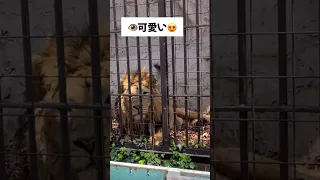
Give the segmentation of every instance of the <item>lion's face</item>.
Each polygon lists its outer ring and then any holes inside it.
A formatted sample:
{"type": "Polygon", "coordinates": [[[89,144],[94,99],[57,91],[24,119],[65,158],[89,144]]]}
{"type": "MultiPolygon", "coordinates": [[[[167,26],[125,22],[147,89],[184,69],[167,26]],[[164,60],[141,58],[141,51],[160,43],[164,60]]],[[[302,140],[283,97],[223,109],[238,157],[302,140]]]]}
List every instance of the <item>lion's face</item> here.
{"type": "Polygon", "coordinates": [[[126,96],[121,97],[122,104],[126,107],[126,111],[130,110],[131,108],[132,112],[132,113],[129,112],[136,124],[137,123],[142,123],[141,116],[144,121],[148,117],[148,113],[152,110],[150,106],[151,100],[150,102],[151,97],[150,96],[151,92],[150,88],[152,87],[153,94],[160,94],[158,93],[157,92],[157,87],[158,83],[156,78],[152,75],[150,75],[148,70],[144,68],[142,68],[140,73],[136,72],[130,73],[130,79],[127,73],[121,78],[121,83],[120,92],[123,94],[130,94],[134,96],[131,96],[131,107],[128,106],[130,106],[129,102],[129,98],[130,97],[126,96]],[[141,84],[141,89],[139,89],[139,81],[141,84]],[[140,99],[142,100],[142,104],[140,104],[140,99]],[[129,89],[131,92],[129,93],[129,89]],[[140,74],[140,79],[139,77],[140,74]]]}
{"type": "MultiPolygon", "coordinates": [[[[142,96],[139,96],[140,92],[139,91],[139,84],[137,83],[131,85],[131,94],[135,96],[131,96],[131,102],[132,116],[135,122],[140,123],[141,121],[141,115],[144,120],[147,116],[150,110],[150,91],[149,87],[145,86],[146,85],[141,84],[141,92],[142,96]],[[142,105],[141,107],[140,101],[140,97],[142,100],[142,105]]],[[[124,94],[129,94],[129,90],[125,90],[124,94]]]]}

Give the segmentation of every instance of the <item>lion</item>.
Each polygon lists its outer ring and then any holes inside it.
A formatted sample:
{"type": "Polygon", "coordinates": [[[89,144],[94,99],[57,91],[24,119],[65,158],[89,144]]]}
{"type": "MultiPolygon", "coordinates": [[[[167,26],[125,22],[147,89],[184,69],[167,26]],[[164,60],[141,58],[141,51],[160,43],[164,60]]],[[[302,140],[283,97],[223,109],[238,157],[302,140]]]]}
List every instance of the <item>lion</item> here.
{"type": "MultiPolygon", "coordinates": [[[[120,90],[122,95],[120,99],[122,115],[122,124],[124,128],[125,134],[125,140],[128,141],[131,134],[132,134],[130,126],[130,123],[134,124],[134,129],[146,130],[147,134],[145,135],[154,135],[154,139],[150,137],[149,141],[154,141],[157,146],[162,138],[162,100],[160,96],[161,94],[158,88],[158,81],[154,76],[149,74],[148,70],[146,68],[142,68],[140,74],[138,71],[130,73],[130,79],[128,73],[124,74],[120,81],[120,90]],[[140,93],[139,88],[139,82],[141,82],[141,93],[144,95],[141,97],[142,105],[141,107],[140,102],[140,96],[131,96],[131,107],[129,96],[125,96],[126,94],[137,95],[140,93]],[[151,99],[150,95],[154,95],[153,100],[153,107],[151,107],[151,99]],[[153,123],[152,118],[152,114],[153,112],[154,121],[155,129],[152,128],[153,123]],[[141,125],[141,117],[146,124],[141,125]],[[141,76],[141,81],[139,81],[139,73],[141,76]]],[[[175,124],[179,129],[183,125],[185,121],[182,117],[187,118],[183,110],[185,108],[180,108],[180,110],[176,117],[176,125],[174,122],[174,111],[173,104],[172,100],[169,100],[168,110],[169,112],[169,128],[173,130],[175,124]]]]}
{"type": "MultiPolygon", "coordinates": [[[[72,28],[66,31],[63,35],[75,37],[64,39],[65,49],[64,47],[65,57],[66,87],[67,103],[74,103],[89,104],[93,103],[92,90],[93,92],[92,81],[91,62],[90,35],[87,27],[82,29],[72,28]]],[[[58,80],[57,49],[55,39],[49,37],[45,43],[44,47],[41,52],[33,57],[33,76],[38,76],[41,78],[34,78],[33,83],[35,94],[34,100],[43,103],[59,103],[59,84],[58,80]]],[[[93,114],[92,110],[82,109],[70,109],[68,115],[73,115],[69,118],[70,148],[71,155],[84,156],[88,158],[71,158],[71,162],[72,176],[73,180],[79,179],[77,173],[83,170],[93,163],[91,157],[94,150],[84,146],[82,139],[90,139],[94,136],[93,119],[93,114]],[[82,143],[81,147],[78,142],[82,143]]],[[[35,108],[35,124],[37,149],[38,153],[48,154],[59,152],[61,147],[60,136],[60,114],[58,110],[41,108],[35,108]],[[49,117],[46,115],[54,115],[57,117],[49,117]]],[[[102,101],[109,101],[110,97],[110,83],[109,36],[105,37],[100,37],[100,57],[101,85],[102,101]]],[[[61,170],[61,157],[43,155],[39,161],[39,166],[43,166],[45,170],[40,179],[46,179],[57,180],[63,178],[61,170]]],[[[109,26],[100,26],[100,35],[109,35],[109,26]]],[[[108,112],[103,111],[104,114],[108,112]]]]}

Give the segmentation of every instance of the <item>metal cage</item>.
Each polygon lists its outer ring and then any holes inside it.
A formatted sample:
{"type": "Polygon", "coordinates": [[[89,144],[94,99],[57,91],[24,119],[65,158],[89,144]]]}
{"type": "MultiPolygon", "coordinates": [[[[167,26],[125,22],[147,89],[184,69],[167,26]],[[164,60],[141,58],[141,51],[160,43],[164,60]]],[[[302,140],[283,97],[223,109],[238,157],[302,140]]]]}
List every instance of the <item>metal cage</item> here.
{"type": "MultiPolygon", "coordinates": [[[[189,13],[187,1],[146,1],[135,1],[131,3],[127,1],[112,1],[111,10],[111,56],[111,88],[113,99],[118,105],[116,111],[119,111],[118,118],[114,118],[114,123],[118,130],[113,133],[123,136],[123,125],[120,119],[122,106],[118,101],[121,96],[140,97],[140,104],[142,98],[149,97],[151,106],[153,106],[154,98],[161,97],[162,105],[162,120],[163,142],[162,146],[148,146],[148,149],[165,152],[169,152],[170,142],[170,135],[174,141],[179,137],[185,136],[184,142],[187,147],[184,152],[191,154],[197,154],[209,158],[209,138],[205,140],[207,144],[207,148],[192,148],[189,144],[191,135],[196,136],[193,140],[192,145],[202,143],[203,139],[201,136],[204,132],[203,128],[206,128],[209,136],[209,126],[196,126],[192,129],[188,127],[188,119],[185,126],[179,130],[175,129],[170,133],[168,123],[170,118],[169,107],[171,102],[174,110],[179,106],[185,109],[185,115],[191,110],[199,112],[197,119],[202,122],[204,121],[201,114],[209,104],[209,84],[205,84],[201,78],[206,77],[209,81],[209,69],[205,67],[209,64],[208,57],[209,53],[201,53],[202,50],[209,47],[209,42],[200,38],[200,35],[206,34],[209,35],[209,22],[200,24],[200,19],[209,14],[209,7],[189,9],[193,13],[189,13]],[[184,38],[165,38],[139,37],[135,38],[127,37],[120,37],[120,16],[135,17],[141,16],[156,17],[164,17],[168,16],[172,17],[183,16],[185,20],[184,38]],[[140,72],[142,68],[147,68],[150,75],[154,75],[159,82],[158,90],[162,93],[159,95],[153,94],[143,95],[142,92],[135,94],[129,93],[123,94],[120,87],[122,78],[128,73],[129,75],[136,72],[140,72]],[[191,14],[197,26],[189,22],[191,14]],[[190,42],[191,38],[195,38],[196,42],[190,42]],[[181,13],[176,8],[182,8],[181,13]]],[[[195,7],[200,7],[200,1],[196,1],[195,7]]],[[[177,116],[175,114],[172,118],[176,121],[177,116]]],[[[150,92],[154,87],[151,84],[150,92]]],[[[141,120],[141,124],[147,124],[141,120]]],[[[138,87],[141,89],[141,82],[138,87]]],[[[142,76],[139,76],[140,81],[142,76]]]]}

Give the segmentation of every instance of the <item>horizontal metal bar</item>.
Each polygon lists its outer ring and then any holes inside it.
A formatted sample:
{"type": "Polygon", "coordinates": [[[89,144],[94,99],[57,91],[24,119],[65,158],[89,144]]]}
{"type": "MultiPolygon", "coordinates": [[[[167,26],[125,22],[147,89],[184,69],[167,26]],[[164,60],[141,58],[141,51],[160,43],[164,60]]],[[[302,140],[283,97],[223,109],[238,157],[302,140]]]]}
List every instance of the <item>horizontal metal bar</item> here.
{"type": "Polygon", "coordinates": [[[211,77],[215,79],[246,79],[244,78],[251,79],[259,79],[257,78],[262,79],[283,79],[287,78],[296,79],[315,78],[319,79],[319,76],[216,76],[212,75],[211,77]]]}
{"type": "Polygon", "coordinates": [[[213,117],[212,119],[211,117],[211,120],[219,122],[221,121],[222,122],[237,122],[241,121],[256,122],[277,122],[277,123],[282,121],[293,122],[311,122],[309,123],[314,122],[319,123],[319,120],[304,120],[288,119],[267,119],[263,118],[259,119],[255,118],[249,118],[245,119],[237,118],[217,118],[213,117]]]}
{"type": "MultiPolygon", "coordinates": [[[[236,32],[232,33],[214,33],[211,35],[216,36],[221,36],[246,35],[274,35],[285,34],[289,35],[293,34],[318,35],[319,35],[320,31],[300,31],[298,32],[257,32],[239,33],[236,32]]],[[[24,38],[26,37],[35,39],[36,38],[55,38],[60,36],[56,36],[40,35],[42,36],[37,35],[39,36],[0,36],[0,39],[17,39],[24,38]]],[[[62,37],[70,38],[75,37],[75,38],[84,37],[92,37],[90,36],[75,36],[67,35],[65,36],[61,36],[62,37]]],[[[99,37],[110,37],[110,35],[99,35],[99,37]]],[[[122,31],[112,31],[109,33],[119,33],[122,31]]],[[[188,28],[196,28],[193,26],[188,26],[190,27],[185,27],[188,28]]],[[[210,26],[208,25],[202,25],[205,26],[210,26]]]]}
{"type": "MultiPolygon", "coordinates": [[[[216,106],[211,108],[216,112],[239,112],[243,111],[268,112],[305,112],[320,113],[320,107],[318,106],[294,106],[296,107],[290,106],[216,106]]],[[[68,104],[58,103],[22,103],[18,104],[8,103],[0,103],[0,107],[3,108],[47,108],[58,109],[65,108],[86,109],[99,109],[101,108],[105,110],[109,110],[111,109],[111,105],[107,104],[103,105],[97,104],[88,104],[72,103],[68,104]]]]}
{"type": "MultiPolygon", "coordinates": [[[[125,48],[128,46],[111,46],[110,49],[125,48]]],[[[176,44],[169,43],[166,45],[170,46],[168,45],[175,46],[184,46],[183,44],[175,43],[176,44]]],[[[196,57],[189,57],[183,58],[175,57],[175,59],[193,59],[196,57]]],[[[153,47],[158,47],[161,45],[154,44],[149,46],[153,47]]],[[[149,47],[146,45],[141,45],[139,46],[140,48],[145,47],[149,47]]],[[[161,60],[158,58],[154,58],[150,61],[161,60]]],[[[196,43],[188,43],[188,45],[196,45],[196,43]]],[[[204,45],[209,45],[209,43],[198,43],[204,45]]],[[[138,47],[133,45],[131,46],[131,45],[129,47],[138,47]]],[[[149,59],[145,59],[141,58],[141,60],[147,60],[149,59]]],[[[121,61],[125,61],[123,60],[118,60],[121,61]]],[[[207,56],[204,57],[208,58],[207,56]]],[[[197,56],[200,57],[202,56],[197,56]]]]}
{"type": "MultiPolygon", "coordinates": [[[[6,77],[15,78],[26,78],[24,77],[31,78],[40,78],[38,77],[45,78],[57,78],[57,80],[59,76],[40,76],[24,75],[0,75],[0,78],[8,78],[6,77]]],[[[107,76],[63,76],[66,78],[82,78],[80,79],[87,78],[110,78],[107,76]]]]}
{"type": "MultiPolygon", "coordinates": [[[[31,153],[13,152],[0,152],[0,154],[4,154],[21,155],[39,155],[54,156],[58,156],[62,157],[64,156],[82,158],[86,158],[90,157],[97,158],[110,158],[110,156],[108,155],[103,156],[89,155],[72,155],[58,154],[54,154],[36,153],[31,153]]],[[[285,164],[294,165],[292,164],[299,165],[315,165],[319,166],[320,164],[320,163],[299,162],[276,162],[258,161],[246,161],[247,163],[262,164],[285,164]]],[[[214,157],[209,161],[214,162],[233,163],[240,163],[243,161],[237,161],[219,160],[214,160],[214,157]]],[[[195,157],[210,158],[209,156],[203,155],[191,154],[185,153],[191,157],[195,157]]],[[[161,151],[154,150],[156,151],[152,151],[152,152],[164,154],[171,154],[171,152],[169,151],[165,151],[159,150],[161,151]]],[[[140,149],[134,149],[132,150],[142,151],[146,151],[146,150],[140,149]]],[[[192,150],[198,150],[196,149],[189,149],[192,150]]],[[[149,153],[150,151],[151,150],[147,150],[149,153]]],[[[157,148],[159,147],[155,147],[153,148],[157,148]]],[[[204,150],[206,149],[201,149],[204,150]]]]}
{"type": "MultiPolygon", "coordinates": [[[[137,96],[152,97],[161,97],[161,95],[152,95],[136,94],[130,94],[132,95],[128,94],[111,94],[111,98],[113,96],[119,97],[117,96],[128,96],[132,97],[137,96]]],[[[168,97],[210,97],[210,95],[168,95],[168,97]]]]}
{"type": "MultiPolygon", "coordinates": [[[[297,34],[304,35],[318,35],[320,32],[320,31],[300,31],[296,32],[254,32],[240,33],[236,32],[226,33],[213,33],[210,35],[215,36],[229,36],[246,35],[278,35],[282,34],[293,35],[297,34]]],[[[109,33],[119,33],[122,31],[112,31],[109,33]]],[[[192,27],[190,28],[196,28],[194,27],[190,26],[192,27]]],[[[209,25],[204,25],[207,26],[209,25]]]]}
{"type": "MultiPolygon", "coordinates": [[[[318,106],[294,106],[296,107],[290,106],[246,106],[242,105],[244,106],[216,106],[211,108],[216,112],[239,112],[243,111],[243,112],[247,111],[248,112],[252,111],[259,112],[303,112],[316,113],[320,113],[320,107],[318,106]]],[[[111,109],[111,105],[107,104],[103,105],[97,104],[88,104],[72,103],[68,104],[58,103],[22,103],[18,104],[8,103],[0,103],[0,107],[3,108],[45,108],[58,109],[65,108],[86,109],[99,109],[101,108],[105,110],[109,110],[111,109]]]]}
{"type": "MultiPolygon", "coordinates": [[[[209,61],[209,58],[208,57],[204,55],[205,56],[195,57],[189,57],[183,58],[175,57],[176,60],[185,60],[183,59],[192,60],[198,58],[203,59],[203,61],[209,61]]],[[[111,58],[110,62],[116,62],[119,61],[117,62],[127,61],[124,59],[116,60],[116,58],[112,57],[111,58]]],[[[151,62],[156,62],[160,60],[159,58],[153,58],[151,61],[151,62]]],[[[144,61],[149,61],[151,60],[146,59],[142,58],[139,60],[144,61]]],[[[152,45],[152,47],[159,47],[159,45],[152,45]]],[[[199,44],[206,45],[210,45],[206,43],[201,43],[199,44]]],[[[198,71],[201,72],[209,73],[209,71],[198,71]]],[[[112,47],[109,49],[116,49],[116,47],[112,47]]],[[[146,47],[148,46],[140,46],[140,48],[146,47]]],[[[139,59],[132,58],[132,60],[137,60],[139,59]]],[[[192,72],[198,72],[196,71],[190,71],[187,73],[192,72]]],[[[179,44],[177,45],[174,46],[183,46],[179,44]]],[[[122,48],[126,48],[125,46],[121,46],[123,47],[119,47],[122,48]]],[[[177,73],[175,72],[167,72],[170,73],[177,73]]],[[[179,73],[183,73],[181,72],[176,72],[179,73]]],[[[135,46],[131,46],[129,47],[133,47],[135,46]]],[[[112,73],[110,74],[114,74],[116,73],[112,73]]],[[[123,74],[125,73],[121,73],[119,74],[123,74]]],[[[168,45],[170,45],[169,43],[168,45]]],[[[167,59],[169,59],[168,57],[167,59]]]]}
{"type": "MultiPolygon", "coordinates": [[[[100,117],[102,116],[85,116],[69,115],[61,115],[63,116],[59,115],[33,115],[23,114],[25,115],[17,114],[12,114],[4,113],[0,113],[0,117],[2,114],[2,116],[11,117],[23,116],[24,117],[49,117],[53,118],[62,117],[79,118],[93,118],[100,117]]],[[[110,118],[112,117],[107,115],[105,116],[103,115],[102,117],[105,118],[110,118]]]]}
{"type": "Polygon", "coordinates": [[[92,36],[95,37],[110,37],[110,35],[83,35],[79,36],[71,35],[55,36],[51,35],[39,35],[35,36],[32,35],[28,36],[0,36],[0,39],[9,39],[26,38],[36,38],[34,39],[41,38],[63,38],[61,37],[68,38],[77,38],[92,37],[92,36]]]}
{"type": "MultiPolygon", "coordinates": [[[[261,119],[253,118],[242,119],[240,118],[216,118],[214,117],[210,120],[225,122],[235,122],[244,121],[253,122],[251,121],[258,122],[277,122],[281,121],[296,122],[311,122],[309,123],[315,122],[319,123],[319,120],[306,120],[288,119],[287,120],[281,119],[271,119],[259,118],[261,119]]],[[[32,116],[36,117],[41,116],[43,115],[27,115],[16,114],[0,113],[0,116],[13,117],[21,116],[28,117],[32,116]]],[[[72,115],[68,115],[68,117],[73,118],[93,118],[97,116],[82,116],[72,115]]],[[[44,117],[50,117],[54,118],[56,117],[60,117],[60,115],[55,115],[57,116],[51,115],[47,115],[44,117]]],[[[101,117],[108,118],[112,118],[109,116],[103,116],[101,117]]],[[[138,123],[141,124],[148,124],[146,123],[138,123]]],[[[202,114],[204,113],[199,113],[202,114]]],[[[174,114],[176,114],[175,112],[174,114]]]]}
{"type": "Polygon", "coordinates": [[[235,32],[227,33],[214,33],[210,35],[217,36],[221,36],[238,35],[273,35],[288,34],[286,35],[293,34],[306,34],[304,35],[311,34],[318,35],[320,32],[320,31],[306,31],[292,32],[289,31],[285,32],[253,32],[239,33],[235,32]]]}
{"type": "MultiPolygon", "coordinates": [[[[124,143],[124,145],[122,146],[138,151],[150,152],[151,151],[156,153],[167,154],[172,154],[172,152],[170,151],[168,146],[155,146],[147,144],[147,145],[142,148],[139,147],[134,144],[128,143],[124,143]]],[[[210,158],[209,154],[210,150],[209,148],[185,148],[184,150],[183,148],[183,153],[193,157],[197,157],[210,158]]]]}
{"type": "MultiPolygon", "coordinates": [[[[0,154],[4,154],[21,155],[38,155],[55,156],[59,156],[63,157],[64,156],[82,158],[86,158],[90,157],[97,158],[110,158],[110,155],[106,154],[105,156],[87,155],[68,155],[62,154],[56,153],[58,154],[46,153],[32,153],[12,152],[8,152],[4,151],[6,152],[0,152],[0,154]]],[[[292,164],[301,165],[315,165],[319,166],[320,164],[320,163],[300,162],[272,162],[262,161],[246,161],[247,163],[262,164],[289,164],[294,165],[292,164]]],[[[139,151],[146,151],[150,152],[151,151],[156,153],[167,154],[171,154],[171,152],[169,151],[155,150],[154,152],[151,148],[150,150],[137,149],[129,148],[131,149],[139,151]]],[[[241,163],[241,161],[218,160],[214,160],[214,157],[212,157],[210,161],[213,162],[235,163],[241,163]]],[[[189,154],[188,150],[185,150],[186,154],[192,157],[199,157],[206,158],[210,158],[209,156],[196,154],[191,153],[189,154]]],[[[209,151],[209,149],[189,149],[191,150],[195,150],[195,151],[199,150],[204,151],[209,151]]],[[[154,147],[154,149],[159,149],[158,147],[154,147]]],[[[162,149],[165,149],[165,147],[162,147],[162,149]]],[[[125,145],[126,147],[128,146],[126,145],[125,145]]]]}
{"type": "MultiPolygon", "coordinates": [[[[177,87],[209,87],[209,85],[194,85],[189,84],[185,85],[174,85],[177,87]]],[[[166,87],[172,87],[174,86],[166,85],[167,86],[164,85],[166,87]]],[[[118,86],[116,85],[111,85],[114,86],[118,86]]],[[[146,96],[148,96],[147,94],[146,96]]]]}
{"type": "Polygon", "coordinates": [[[31,155],[44,156],[42,155],[51,156],[64,157],[68,157],[72,158],[70,157],[83,158],[110,158],[110,155],[101,156],[91,155],[75,155],[71,154],[71,155],[66,154],[54,153],[24,153],[20,151],[18,152],[8,152],[4,151],[6,152],[0,152],[0,154],[4,154],[8,155],[6,154],[19,155],[31,155]]]}
{"type": "MultiPolygon", "coordinates": [[[[90,157],[97,158],[110,158],[110,155],[106,154],[105,156],[87,155],[71,155],[59,154],[55,154],[47,153],[49,154],[43,153],[31,153],[13,152],[0,152],[0,154],[4,154],[21,155],[35,155],[58,156],[62,156],[60,157],[66,156],[71,157],[86,158],[90,157]]],[[[314,165],[319,166],[320,164],[320,163],[299,162],[280,162],[254,161],[246,161],[247,163],[262,164],[284,164],[295,165],[293,164],[300,165],[314,165]]],[[[237,161],[219,160],[214,160],[214,157],[209,161],[214,162],[233,163],[241,163],[241,161],[237,161]]],[[[193,154],[191,154],[185,153],[188,155],[192,157],[197,157],[210,158],[209,156],[193,154]]],[[[165,154],[169,154],[172,152],[168,151],[151,151],[153,152],[165,154]]],[[[134,150],[141,151],[146,151],[141,149],[136,149],[134,150]]],[[[159,147],[155,147],[153,148],[157,148],[159,147]]],[[[147,151],[150,152],[150,150],[147,151]]]]}
{"type": "Polygon", "coordinates": [[[246,106],[242,105],[244,106],[216,106],[212,107],[213,111],[216,112],[247,112],[253,112],[251,111],[258,112],[297,112],[316,113],[320,113],[320,106],[294,106],[296,107],[290,106],[256,106],[258,105],[252,106],[246,106]]]}
{"type": "Polygon", "coordinates": [[[111,105],[107,104],[103,105],[97,104],[90,104],[72,103],[66,103],[68,104],[60,103],[21,103],[17,104],[9,103],[0,103],[0,108],[45,108],[58,109],[65,108],[84,109],[100,109],[109,110],[111,109],[111,105]]]}
{"type": "MultiPolygon", "coordinates": [[[[105,156],[89,155],[69,155],[57,153],[31,153],[13,152],[8,152],[4,151],[6,152],[0,152],[0,154],[4,154],[21,155],[35,155],[42,156],[40,155],[53,156],[62,157],[85,158],[89,158],[87,157],[94,158],[110,158],[110,155],[106,154],[105,156]]],[[[150,150],[131,148],[127,146],[129,145],[124,145],[124,146],[136,151],[144,152],[148,152],[153,151],[151,152],[157,153],[169,155],[172,155],[172,152],[167,148],[163,147],[162,150],[150,150]]],[[[190,150],[191,150],[190,152],[194,152],[194,150],[197,151],[197,149],[190,149],[186,149],[185,154],[190,156],[193,159],[197,159],[201,158],[202,160],[209,161],[204,159],[210,159],[210,156],[206,155],[202,155],[193,153],[189,153],[189,151],[190,150]]],[[[204,151],[209,151],[209,148],[208,150],[204,149],[198,149],[201,151],[206,152],[204,151]]],[[[120,149],[116,147],[115,147],[115,149],[120,149]]],[[[155,147],[156,149],[158,148],[156,147],[155,147]]]]}
{"type": "MultiPolygon", "coordinates": [[[[251,79],[282,79],[286,78],[297,79],[308,79],[306,78],[313,79],[319,79],[319,76],[249,76],[217,76],[211,75],[212,78],[217,79],[246,79],[244,78],[251,79]]],[[[0,78],[15,78],[36,77],[40,77],[38,76],[34,76],[16,75],[1,75],[0,78]]],[[[91,78],[94,76],[80,76],[82,77],[76,76],[67,76],[67,78],[91,78]]],[[[59,78],[56,76],[45,76],[45,78],[59,78]]],[[[171,72],[167,72],[173,74],[182,73],[184,72],[177,72],[173,73],[171,72]]],[[[97,78],[108,78],[105,76],[101,76],[97,78]]],[[[208,72],[202,72],[205,73],[210,73],[208,72]]],[[[198,72],[194,72],[192,73],[196,73],[198,72]]],[[[112,73],[110,74],[114,74],[116,73],[112,73]]]]}
{"type": "Polygon", "coordinates": [[[259,164],[274,164],[278,165],[282,164],[293,165],[310,165],[314,166],[312,165],[319,166],[320,164],[320,163],[316,163],[302,162],[284,162],[276,161],[272,162],[264,161],[237,161],[221,160],[215,160],[213,159],[215,158],[211,158],[214,160],[209,160],[213,163],[215,162],[226,163],[242,163],[259,164]]]}

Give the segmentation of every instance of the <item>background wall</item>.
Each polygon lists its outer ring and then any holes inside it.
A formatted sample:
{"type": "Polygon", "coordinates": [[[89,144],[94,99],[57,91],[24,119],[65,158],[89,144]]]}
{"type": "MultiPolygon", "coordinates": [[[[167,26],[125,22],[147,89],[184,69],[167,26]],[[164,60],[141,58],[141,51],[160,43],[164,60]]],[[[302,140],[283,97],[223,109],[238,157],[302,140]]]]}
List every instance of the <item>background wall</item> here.
{"type": "MultiPolygon", "coordinates": [[[[23,75],[22,39],[12,37],[21,35],[21,18],[20,7],[17,2],[0,0],[0,36],[9,36],[13,38],[0,39],[0,66],[2,75],[23,75]]],[[[319,70],[318,52],[319,50],[318,35],[296,35],[292,39],[289,34],[289,43],[294,39],[294,53],[289,44],[288,73],[303,76],[319,75],[319,70]],[[294,61],[295,68],[290,67],[294,61]]],[[[252,38],[252,53],[248,60],[252,59],[252,63],[248,63],[249,72],[254,75],[273,76],[277,75],[277,35],[257,35],[252,38]]],[[[305,155],[305,160],[317,159],[319,146],[319,123],[307,123],[297,122],[295,126],[291,123],[289,132],[291,141],[295,138],[295,145],[291,144],[297,156],[301,157],[305,155]],[[297,135],[292,135],[294,128],[297,135]]],[[[212,60],[216,62],[215,74],[220,76],[237,75],[238,71],[237,64],[237,38],[233,36],[216,36],[213,43],[215,52],[212,60]]],[[[202,95],[209,95],[209,27],[204,25],[209,25],[209,7],[208,0],[199,0],[200,24],[204,26],[200,30],[200,49],[201,75],[202,95]]],[[[33,0],[30,3],[30,26],[32,35],[47,35],[54,27],[54,18],[53,1],[33,0]]],[[[262,32],[277,31],[277,5],[275,0],[263,1],[252,1],[252,13],[251,17],[252,21],[251,27],[253,32],[262,32]]],[[[318,24],[316,0],[296,1],[294,5],[294,13],[290,9],[291,5],[288,5],[288,16],[294,14],[294,24],[288,23],[288,28],[294,27],[294,31],[317,31],[318,24]]],[[[254,122],[254,133],[250,132],[255,143],[255,147],[258,152],[271,155],[277,155],[278,149],[278,124],[274,122],[254,122]]],[[[297,79],[293,87],[291,79],[288,84],[289,92],[289,102],[293,103],[293,88],[295,91],[295,104],[302,106],[315,106],[319,104],[319,79],[297,79]]],[[[235,1],[229,0],[214,1],[214,22],[213,27],[215,33],[236,32],[237,22],[235,1]]],[[[249,101],[257,105],[276,105],[278,101],[278,83],[276,79],[254,80],[254,96],[250,96],[252,90],[247,90],[250,97],[249,101]]],[[[217,80],[214,99],[217,105],[236,105],[238,100],[237,81],[228,79],[229,80],[217,80]]],[[[81,26],[87,19],[87,1],[80,1],[70,0],[63,3],[64,8],[65,26],[70,25],[81,26]]],[[[23,101],[24,79],[20,78],[9,78],[1,77],[1,101],[18,103],[23,101]]],[[[188,72],[196,72],[196,49],[195,28],[189,28],[187,35],[187,48],[188,72]]],[[[175,38],[175,47],[174,59],[176,64],[176,72],[184,72],[184,61],[183,38],[175,38]]],[[[225,134],[238,141],[238,123],[232,122],[222,122],[217,125],[216,132],[225,134]]],[[[126,48],[119,48],[118,57],[114,48],[110,54],[113,61],[111,65],[111,73],[116,73],[115,59],[121,60],[120,68],[121,72],[126,72],[126,48]]],[[[13,133],[16,118],[7,114],[18,114],[23,111],[19,109],[4,109],[5,116],[6,138],[13,133]]],[[[114,6],[111,0],[111,5],[116,7],[111,9],[111,20],[118,20],[116,26],[111,22],[112,31],[120,31],[120,19],[124,12],[123,4],[119,0],[114,6]],[[114,8],[117,16],[113,16],[114,8]]],[[[135,38],[129,38],[129,56],[131,69],[135,70],[137,66],[137,50],[135,38]]],[[[188,15],[187,26],[195,26],[195,1],[186,1],[188,15]]],[[[147,46],[147,38],[140,38],[140,48],[142,65],[148,67],[147,46]]],[[[196,73],[188,73],[188,84],[193,86],[188,87],[188,94],[196,94],[196,73]]],[[[158,38],[152,38],[152,57],[154,64],[159,61],[158,38]]],[[[319,120],[318,115],[310,113],[295,113],[296,120],[319,120]]],[[[176,73],[178,87],[176,94],[185,95],[183,86],[184,78],[183,73],[176,73]]],[[[265,119],[277,119],[277,113],[256,113],[254,118],[265,119]]],[[[182,1],[174,1],[174,13],[177,17],[183,13],[182,1]]],[[[44,40],[36,38],[32,40],[32,51],[37,53],[44,40]]],[[[146,8],[145,1],[138,0],[139,16],[146,16],[146,8]]],[[[127,0],[128,10],[127,16],[134,16],[134,0],[127,0]]],[[[106,8],[104,1],[99,1],[100,15],[102,21],[106,8]]],[[[237,117],[237,113],[218,113],[218,117],[231,118],[237,117]]],[[[112,74],[112,92],[117,93],[116,82],[117,76],[112,74]]],[[[157,16],[157,4],[150,6],[151,16],[157,16]]],[[[125,40],[118,34],[119,47],[126,47],[125,40]]],[[[170,72],[172,65],[172,54],[170,45],[168,51],[170,72]]],[[[209,98],[202,98],[202,111],[209,103],[209,98]]],[[[115,33],[111,35],[111,48],[115,46],[115,33]]],[[[191,98],[191,110],[196,108],[195,100],[191,98]]],[[[169,76],[169,85],[172,85],[172,72],[169,76]]],[[[168,16],[170,11],[168,4],[167,11],[168,16]]],[[[157,1],[153,0],[148,2],[157,3],[157,1]]],[[[289,118],[293,118],[292,113],[289,118]]]]}

